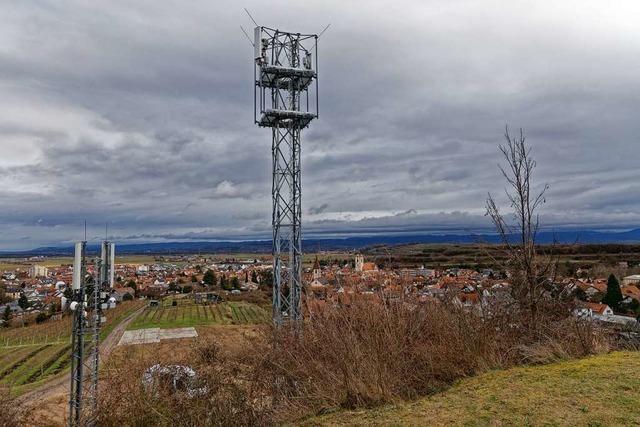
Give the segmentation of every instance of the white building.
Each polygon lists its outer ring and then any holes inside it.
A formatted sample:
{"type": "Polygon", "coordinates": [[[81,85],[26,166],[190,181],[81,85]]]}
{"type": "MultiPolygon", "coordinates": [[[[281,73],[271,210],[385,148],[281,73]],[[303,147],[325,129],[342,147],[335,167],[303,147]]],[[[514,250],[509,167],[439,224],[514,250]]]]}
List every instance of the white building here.
{"type": "Polygon", "coordinates": [[[622,280],[622,284],[623,286],[628,285],[635,285],[640,284],[640,274],[635,274],[637,275],[632,275],[624,277],[622,280]]]}
{"type": "Polygon", "coordinates": [[[48,270],[45,266],[36,264],[34,264],[29,267],[28,273],[29,277],[33,278],[42,277],[47,277],[48,275],[48,270]]]}

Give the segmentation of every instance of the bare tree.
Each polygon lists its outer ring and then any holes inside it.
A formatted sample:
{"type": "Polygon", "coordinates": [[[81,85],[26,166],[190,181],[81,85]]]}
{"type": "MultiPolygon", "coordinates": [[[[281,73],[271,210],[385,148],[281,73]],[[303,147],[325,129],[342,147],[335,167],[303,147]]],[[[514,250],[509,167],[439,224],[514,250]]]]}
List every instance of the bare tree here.
{"type": "Polygon", "coordinates": [[[532,188],[533,174],[537,164],[531,156],[531,148],[526,144],[523,131],[520,129],[519,137],[511,136],[506,126],[505,135],[506,143],[499,147],[507,166],[498,165],[507,183],[506,194],[513,212],[512,221],[506,220],[490,193],[486,202],[486,212],[494,224],[507,253],[505,269],[510,276],[512,295],[523,314],[527,314],[532,329],[536,328],[540,305],[550,284],[554,281],[558,262],[538,250],[536,243],[539,224],[538,208],[545,203],[545,193],[549,187],[545,184],[539,192],[532,188]]]}

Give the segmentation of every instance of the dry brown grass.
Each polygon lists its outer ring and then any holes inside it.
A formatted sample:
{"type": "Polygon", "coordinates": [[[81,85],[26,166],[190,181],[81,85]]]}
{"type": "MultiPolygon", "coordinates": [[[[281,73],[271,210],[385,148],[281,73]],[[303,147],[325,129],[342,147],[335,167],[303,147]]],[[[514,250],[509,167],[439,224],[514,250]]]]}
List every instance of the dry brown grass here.
{"type": "Polygon", "coordinates": [[[0,426],[11,427],[16,427],[21,425],[20,419],[20,415],[18,411],[18,407],[15,401],[12,397],[8,388],[0,386],[0,426]]]}
{"type": "Polygon", "coordinates": [[[535,334],[519,323],[515,313],[495,315],[488,319],[446,304],[415,305],[403,304],[373,305],[363,301],[350,306],[329,308],[297,329],[252,328],[233,339],[223,334],[204,334],[194,343],[182,342],[171,347],[150,347],[144,352],[134,345],[117,351],[107,363],[102,377],[101,412],[100,425],[259,425],[296,421],[302,417],[341,408],[368,407],[420,397],[447,388],[456,380],[493,369],[579,357],[607,350],[608,339],[590,324],[576,321],[571,318],[548,317],[535,334]],[[201,382],[209,389],[205,396],[194,398],[167,386],[151,393],[144,389],[141,381],[144,370],[156,363],[189,365],[197,371],[201,382]]]}
{"type": "Polygon", "coordinates": [[[534,335],[512,312],[482,320],[478,315],[445,304],[415,305],[400,304],[376,305],[361,302],[348,307],[330,309],[315,317],[300,330],[281,331],[273,334],[271,340],[276,344],[265,350],[262,369],[265,388],[272,384],[271,393],[278,404],[286,408],[285,412],[295,417],[341,408],[373,407],[380,404],[415,398],[446,388],[456,380],[492,369],[501,369],[525,363],[543,363],[584,356],[608,350],[608,338],[589,323],[579,322],[569,317],[541,319],[540,328],[534,335]]]}
{"type": "Polygon", "coordinates": [[[161,426],[227,425],[271,425],[270,411],[263,408],[250,392],[253,372],[250,365],[238,354],[238,349],[245,336],[257,337],[256,327],[230,327],[233,331],[216,328],[200,328],[200,337],[195,341],[183,340],[146,346],[129,346],[118,349],[106,364],[101,379],[100,405],[102,409],[98,419],[98,425],[113,426],[154,425],[161,426]],[[176,391],[167,384],[152,390],[144,387],[142,381],[144,371],[155,363],[188,365],[198,373],[198,387],[206,387],[208,391],[205,396],[191,397],[185,391],[176,391]],[[232,341],[231,331],[235,337],[232,341]]]}

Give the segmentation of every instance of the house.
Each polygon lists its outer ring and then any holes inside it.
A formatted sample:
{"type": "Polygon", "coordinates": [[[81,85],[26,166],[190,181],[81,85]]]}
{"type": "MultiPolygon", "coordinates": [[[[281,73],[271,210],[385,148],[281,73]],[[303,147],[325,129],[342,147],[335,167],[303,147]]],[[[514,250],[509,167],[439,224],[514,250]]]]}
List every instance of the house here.
{"type": "Polygon", "coordinates": [[[587,296],[587,297],[591,298],[599,294],[605,295],[606,291],[606,283],[598,282],[589,282],[577,281],[577,287],[583,291],[587,296]]]}
{"type": "Polygon", "coordinates": [[[633,275],[627,276],[622,279],[622,284],[623,286],[630,285],[635,285],[640,284],[640,274],[637,274],[633,275]]]}
{"type": "Polygon", "coordinates": [[[222,302],[223,298],[215,292],[198,292],[193,295],[195,303],[199,304],[214,303],[222,302]]]}
{"type": "Polygon", "coordinates": [[[635,286],[632,285],[628,286],[622,286],[621,288],[622,296],[627,297],[640,302],[640,288],[639,288],[635,286]]]}
{"type": "Polygon", "coordinates": [[[590,302],[582,303],[582,307],[575,310],[575,314],[579,317],[592,318],[603,320],[613,316],[614,312],[608,305],[599,303],[590,302]]]}
{"type": "Polygon", "coordinates": [[[14,301],[4,305],[0,305],[0,314],[4,314],[5,311],[7,306],[9,307],[12,314],[16,314],[24,312],[23,311],[23,309],[19,306],[17,301],[14,301]]]}
{"type": "Polygon", "coordinates": [[[22,292],[22,289],[18,286],[7,286],[5,291],[5,295],[15,300],[19,298],[22,292]]]}
{"type": "Polygon", "coordinates": [[[112,292],[112,296],[115,298],[116,302],[121,302],[125,299],[133,299],[135,295],[135,291],[130,287],[123,287],[119,288],[114,288],[112,292]]]}

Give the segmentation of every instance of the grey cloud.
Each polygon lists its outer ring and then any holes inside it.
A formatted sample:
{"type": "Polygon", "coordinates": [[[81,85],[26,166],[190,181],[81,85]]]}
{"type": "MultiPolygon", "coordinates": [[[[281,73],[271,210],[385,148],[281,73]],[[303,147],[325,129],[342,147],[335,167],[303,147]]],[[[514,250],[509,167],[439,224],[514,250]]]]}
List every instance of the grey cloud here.
{"type": "MultiPolygon", "coordinates": [[[[489,227],[482,208],[488,191],[505,203],[497,149],[505,124],[524,127],[538,161],[537,181],[551,185],[542,217],[548,227],[632,227],[640,225],[640,171],[637,167],[640,87],[635,71],[640,67],[640,31],[634,19],[640,7],[631,1],[609,6],[596,1],[570,1],[531,8],[529,2],[413,1],[360,3],[332,1],[295,3],[279,0],[273,4],[251,1],[246,4],[260,22],[285,29],[318,32],[327,21],[333,25],[320,41],[320,119],[303,132],[303,201],[305,234],[316,235],[357,232],[468,230],[489,227]]],[[[0,143],[1,249],[63,243],[79,238],[84,218],[97,227],[109,220],[115,236],[133,241],[165,239],[268,237],[271,218],[270,133],[253,125],[251,48],[237,26],[247,21],[242,8],[232,1],[110,2],[108,7],[74,0],[17,2],[4,6],[0,21],[0,143]]]]}
{"type": "Polygon", "coordinates": [[[329,205],[328,203],[324,203],[318,206],[312,206],[308,209],[308,213],[312,215],[315,215],[320,214],[324,212],[328,209],[329,205]]]}

